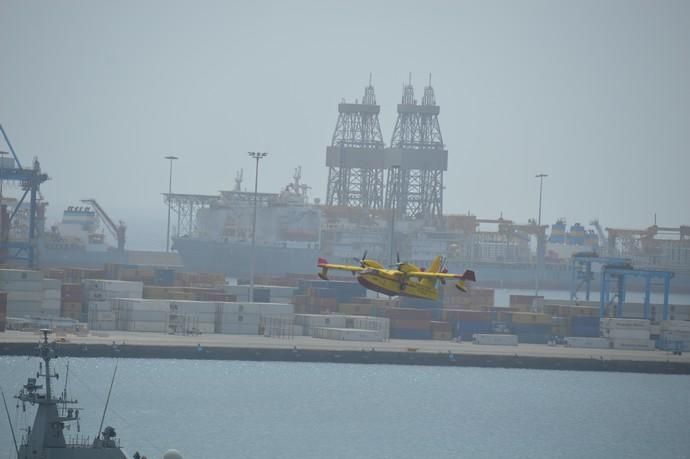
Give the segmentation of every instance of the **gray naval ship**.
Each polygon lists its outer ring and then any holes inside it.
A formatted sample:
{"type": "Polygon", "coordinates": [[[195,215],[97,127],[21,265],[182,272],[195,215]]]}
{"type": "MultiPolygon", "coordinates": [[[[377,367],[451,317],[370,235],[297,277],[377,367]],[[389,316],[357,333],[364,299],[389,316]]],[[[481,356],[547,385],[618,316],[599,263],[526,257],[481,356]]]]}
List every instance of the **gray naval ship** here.
{"type": "MultiPolygon", "coordinates": [[[[121,450],[114,427],[108,426],[101,431],[103,419],[99,428],[100,434],[92,441],[81,439],[69,440],[65,438],[64,431],[68,422],[79,422],[79,408],[76,407],[77,401],[68,399],[66,390],[56,397],[50,381],[60,378],[58,374],[51,371],[50,361],[57,357],[54,346],[48,340],[49,330],[43,329],[43,338],[38,347],[39,356],[44,360],[35,378],[31,376],[15,398],[25,404],[38,405],[33,425],[26,428],[26,434],[18,442],[13,427],[11,426],[13,442],[18,459],[146,459],[137,452],[131,457],[121,450]],[[45,387],[39,384],[39,377],[44,377],[45,387]]],[[[181,455],[176,450],[170,450],[164,454],[163,459],[181,459],[181,455]]]]}

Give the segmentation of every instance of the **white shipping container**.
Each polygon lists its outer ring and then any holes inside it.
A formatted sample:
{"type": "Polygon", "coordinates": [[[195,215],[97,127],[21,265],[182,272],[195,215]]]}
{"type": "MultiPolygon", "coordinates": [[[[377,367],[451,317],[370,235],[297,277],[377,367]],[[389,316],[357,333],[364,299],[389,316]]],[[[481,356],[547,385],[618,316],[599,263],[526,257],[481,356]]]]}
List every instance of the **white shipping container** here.
{"type": "Polygon", "coordinates": [[[146,332],[150,332],[167,333],[169,330],[167,321],[141,321],[131,320],[127,322],[126,321],[125,326],[127,331],[146,332]]]}
{"type": "Polygon", "coordinates": [[[142,321],[163,322],[167,322],[169,319],[169,314],[167,311],[145,310],[131,310],[127,311],[123,314],[123,318],[128,321],[142,321]]]}
{"type": "Polygon", "coordinates": [[[41,303],[41,305],[42,309],[49,310],[60,310],[61,306],[61,300],[57,299],[57,300],[44,299],[41,303]]]}
{"type": "Polygon", "coordinates": [[[8,301],[7,307],[7,311],[6,315],[9,317],[26,317],[32,315],[40,315],[42,307],[42,301],[8,301]]]}
{"type": "Polygon", "coordinates": [[[7,269],[0,269],[0,280],[5,281],[5,280],[9,281],[26,280],[42,281],[43,277],[43,273],[41,271],[29,270],[7,269]]]}
{"type": "Polygon", "coordinates": [[[58,279],[48,279],[44,278],[42,281],[42,286],[43,290],[56,290],[60,291],[62,286],[62,281],[58,279]]]}
{"type": "Polygon", "coordinates": [[[662,331],[674,331],[679,330],[677,331],[685,330],[690,331],[690,321],[678,320],[668,320],[666,321],[662,321],[660,325],[662,331]]]}
{"type": "Polygon", "coordinates": [[[347,319],[351,319],[353,322],[353,328],[357,329],[372,330],[383,330],[387,331],[390,327],[390,320],[387,318],[383,318],[363,316],[347,316],[347,319]]]}
{"type": "Polygon", "coordinates": [[[113,309],[113,304],[109,301],[92,301],[88,303],[87,307],[87,311],[112,311],[113,309]]]}
{"type": "Polygon", "coordinates": [[[228,323],[221,326],[220,331],[221,334],[251,335],[258,335],[259,329],[258,324],[248,324],[228,323]]]}
{"type": "Polygon", "coordinates": [[[115,312],[109,311],[111,312],[105,311],[93,311],[89,313],[88,318],[89,322],[108,321],[115,321],[117,317],[115,312]]]}
{"type": "Polygon", "coordinates": [[[374,341],[383,341],[384,339],[379,331],[370,330],[331,328],[313,327],[311,336],[317,338],[344,341],[365,341],[369,342],[374,341]]]}
{"type": "MultiPolygon", "coordinates": [[[[213,323],[207,323],[199,322],[192,325],[192,327],[198,332],[204,334],[211,334],[215,333],[215,324],[213,323]]],[[[187,330],[190,331],[192,330],[187,330]]]]}
{"type": "Polygon", "coordinates": [[[620,329],[635,329],[650,330],[650,321],[646,319],[638,319],[616,318],[602,318],[600,321],[600,326],[602,330],[606,328],[613,329],[613,328],[620,329]]]}
{"type": "Polygon", "coordinates": [[[473,334],[473,344],[486,345],[501,345],[518,346],[518,339],[517,335],[501,334],[473,334]]]}
{"type": "Polygon", "coordinates": [[[235,314],[227,314],[222,316],[221,324],[231,324],[236,323],[243,324],[241,323],[252,324],[259,324],[261,317],[259,314],[243,313],[237,313],[235,314]]]}
{"type": "Polygon", "coordinates": [[[240,301],[236,302],[227,302],[217,303],[220,314],[244,312],[245,313],[268,314],[280,313],[289,314],[294,313],[294,305],[287,303],[252,303],[240,301]]]}
{"type": "Polygon", "coordinates": [[[43,294],[44,299],[52,299],[61,300],[62,296],[61,295],[61,290],[45,290],[44,289],[43,294]]]}
{"type": "Polygon", "coordinates": [[[568,347],[581,348],[585,348],[606,349],[610,347],[610,341],[606,338],[584,337],[566,337],[565,340],[568,347]]]}
{"type": "Polygon", "coordinates": [[[669,330],[668,331],[664,331],[660,334],[660,338],[675,341],[690,341],[690,330],[669,330]]]}
{"type": "Polygon", "coordinates": [[[113,319],[112,321],[99,321],[89,322],[88,327],[89,325],[89,329],[94,330],[116,330],[116,323],[113,319]]]}
{"type": "Polygon", "coordinates": [[[178,311],[182,313],[210,313],[215,315],[218,308],[218,302],[200,301],[194,301],[168,300],[169,307],[170,311],[178,311]]]}
{"type": "Polygon", "coordinates": [[[32,291],[17,291],[7,290],[7,295],[8,303],[15,301],[42,301],[44,297],[42,290],[32,291]]]}
{"type": "Polygon", "coordinates": [[[302,325],[308,328],[313,327],[336,328],[346,328],[346,316],[334,314],[295,314],[295,324],[302,325]]]}
{"type": "Polygon", "coordinates": [[[635,340],[615,339],[611,339],[610,342],[612,348],[617,349],[642,350],[655,350],[655,341],[651,340],[635,340]]]}
{"type": "Polygon", "coordinates": [[[124,281],[116,280],[94,279],[84,279],[82,282],[82,286],[90,290],[106,290],[111,292],[122,291],[120,292],[143,291],[143,283],[139,281],[124,281]]]}
{"type": "Polygon", "coordinates": [[[638,329],[615,328],[613,329],[603,329],[601,334],[605,337],[613,339],[634,340],[650,340],[650,330],[638,329]]]}
{"type": "Polygon", "coordinates": [[[38,280],[30,280],[20,281],[0,281],[0,290],[8,291],[31,291],[35,292],[43,290],[43,286],[42,281],[38,280]]]}

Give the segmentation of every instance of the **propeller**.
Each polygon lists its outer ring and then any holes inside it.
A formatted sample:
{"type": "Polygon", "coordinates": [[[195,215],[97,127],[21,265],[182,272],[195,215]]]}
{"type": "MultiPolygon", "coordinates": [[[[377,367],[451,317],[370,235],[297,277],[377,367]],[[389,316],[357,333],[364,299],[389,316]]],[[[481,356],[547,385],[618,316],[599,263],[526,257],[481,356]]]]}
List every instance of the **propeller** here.
{"type": "Polygon", "coordinates": [[[360,264],[361,267],[366,267],[364,263],[366,259],[367,254],[367,250],[365,250],[361,259],[353,258],[354,261],[360,264]]]}

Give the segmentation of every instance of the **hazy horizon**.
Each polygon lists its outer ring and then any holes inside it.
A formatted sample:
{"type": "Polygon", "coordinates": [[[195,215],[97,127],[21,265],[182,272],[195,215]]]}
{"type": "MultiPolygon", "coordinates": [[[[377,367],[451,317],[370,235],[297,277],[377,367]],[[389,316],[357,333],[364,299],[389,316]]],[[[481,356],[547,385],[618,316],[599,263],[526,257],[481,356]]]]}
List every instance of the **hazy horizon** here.
{"type": "MultiPolygon", "coordinates": [[[[58,221],[64,208],[95,197],[114,219],[127,222],[129,248],[164,249],[167,210],[160,195],[168,189],[168,155],[175,155],[173,192],[211,194],[233,187],[235,172],[245,169],[244,188],[253,189],[253,164],[246,151],[265,151],[270,154],[261,164],[259,190],[276,193],[290,181],[294,167],[303,166],[303,182],[311,186],[311,197],[325,201],[327,176],[325,153],[335,126],[339,101],[360,99],[372,73],[385,143],[389,144],[404,83],[410,71],[418,100],[430,75],[441,110],[439,120],[450,160],[445,177],[444,212],[508,218],[521,222],[537,217],[539,184],[534,175],[545,172],[542,222],[549,225],[561,217],[585,224],[597,217],[604,227],[644,228],[656,222],[666,227],[690,223],[690,147],[690,3],[678,1],[484,2],[396,2],[395,8],[376,2],[269,1],[256,3],[159,1],[140,2],[0,1],[0,49],[4,61],[0,79],[0,120],[25,168],[36,155],[51,179],[41,187],[51,223],[58,221]]],[[[5,194],[20,191],[5,184],[5,194]]]]}

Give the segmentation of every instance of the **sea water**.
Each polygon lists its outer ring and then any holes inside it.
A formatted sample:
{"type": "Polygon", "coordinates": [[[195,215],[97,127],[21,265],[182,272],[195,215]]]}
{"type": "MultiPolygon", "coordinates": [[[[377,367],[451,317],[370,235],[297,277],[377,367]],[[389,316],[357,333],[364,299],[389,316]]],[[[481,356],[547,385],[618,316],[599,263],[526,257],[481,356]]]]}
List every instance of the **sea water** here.
{"type": "MultiPolygon", "coordinates": [[[[159,458],[168,447],[178,449],[186,459],[244,458],[294,458],[298,459],[349,458],[679,458],[690,458],[690,377],[623,373],[342,364],[169,360],[64,358],[53,361],[60,378],[53,386],[61,393],[67,378],[69,394],[81,401],[80,432],[74,426],[65,434],[92,437],[97,433],[111,378],[117,364],[117,373],[104,425],[114,426],[123,447],[132,455],[136,450],[150,459],[159,458]]],[[[37,358],[0,357],[0,382],[8,400],[10,415],[16,429],[33,420],[33,409],[22,410],[11,397],[39,367],[37,358]]],[[[12,436],[3,410],[0,422],[0,459],[12,457],[12,436]]]]}

